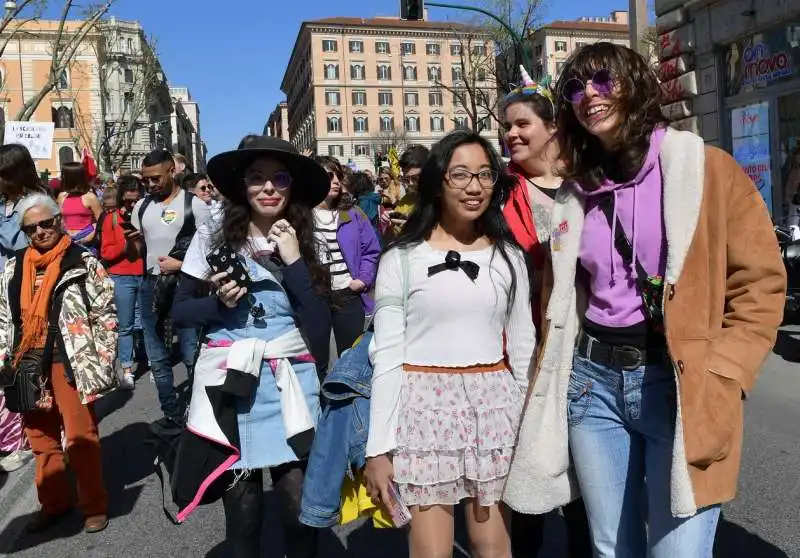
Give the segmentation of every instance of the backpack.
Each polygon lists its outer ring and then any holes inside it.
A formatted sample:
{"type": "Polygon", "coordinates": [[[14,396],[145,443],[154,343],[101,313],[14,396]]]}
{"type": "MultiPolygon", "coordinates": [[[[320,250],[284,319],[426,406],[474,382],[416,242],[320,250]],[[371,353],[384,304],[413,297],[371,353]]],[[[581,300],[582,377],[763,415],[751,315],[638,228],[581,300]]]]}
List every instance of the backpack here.
{"type": "MultiPolygon", "coordinates": [[[[177,458],[178,450],[184,429],[181,425],[165,416],[149,425],[149,432],[144,439],[144,444],[153,459],[154,470],[160,482],[162,494],[162,509],[168,520],[174,525],[180,525],[175,513],[171,512],[167,506],[167,496],[166,479],[174,480],[172,476],[177,458]]],[[[170,494],[174,497],[174,487],[170,481],[170,494]]]]}

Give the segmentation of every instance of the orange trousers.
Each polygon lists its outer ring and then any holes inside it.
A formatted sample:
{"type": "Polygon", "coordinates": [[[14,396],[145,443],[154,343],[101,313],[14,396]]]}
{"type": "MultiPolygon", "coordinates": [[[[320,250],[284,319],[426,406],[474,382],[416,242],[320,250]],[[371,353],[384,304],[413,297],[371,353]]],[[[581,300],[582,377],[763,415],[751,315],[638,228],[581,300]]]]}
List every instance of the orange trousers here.
{"type": "Polygon", "coordinates": [[[61,443],[61,429],[63,425],[66,438],[66,451],[77,482],[78,504],[85,518],[107,513],[107,495],[103,480],[101,451],[97,423],[92,405],[82,405],[76,388],[67,381],[63,364],[53,362],[50,384],[54,401],[53,407],[46,411],[39,410],[25,413],[23,419],[25,430],[36,460],[35,483],[43,514],[58,514],[72,509],[72,493],[61,443]]]}

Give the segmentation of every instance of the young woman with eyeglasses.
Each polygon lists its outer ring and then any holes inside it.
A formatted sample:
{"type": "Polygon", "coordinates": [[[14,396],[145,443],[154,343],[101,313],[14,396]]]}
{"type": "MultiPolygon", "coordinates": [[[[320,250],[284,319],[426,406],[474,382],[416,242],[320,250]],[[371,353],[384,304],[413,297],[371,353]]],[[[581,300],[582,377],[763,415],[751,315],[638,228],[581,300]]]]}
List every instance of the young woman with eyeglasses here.
{"type": "Polygon", "coordinates": [[[502,171],[502,162],[488,142],[478,134],[459,130],[446,135],[433,149],[420,174],[417,204],[400,236],[385,251],[379,265],[376,294],[373,379],[365,477],[369,494],[389,507],[395,504],[390,488],[394,482],[401,500],[411,510],[410,557],[452,556],[455,505],[464,500],[473,556],[484,558],[510,557],[510,546],[505,513],[500,498],[517,435],[518,422],[528,383],[528,372],[535,344],[526,261],[507,227],[500,208],[511,181],[502,171]]]}
{"type": "Polygon", "coordinates": [[[321,156],[314,159],[327,171],[330,181],[330,189],[325,199],[314,210],[314,228],[320,260],[328,269],[331,275],[333,332],[339,355],[350,347],[364,331],[365,317],[374,311],[374,302],[370,294],[375,280],[380,247],[376,234],[365,214],[356,205],[355,197],[344,189],[342,167],[334,157],[321,156]]]}
{"type": "Polygon", "coordinates": [[[661,88],[646,60],[628,48],[603,42],[581,48],[566,64],[557,86],[557,121],[569,183],[556,197],[552,236],[554,289],[550,299],[542,362],[523,421],[508,483],[529,486],[529,493],[515,492],[509,502],[516,507],[541,501],[560,506],[581,493],[585,503],[596,557],[710,558],[721,504],[734,498],[742,448],[742,403],[775,339],[782,315],[786,280],[768,212],[756,188],[733,158],[691,133],[667,129],[661,110],[661,88]],[[571,480],[570,454],[578,484],[571,480]]]}
{"type": "Polygon", "coordinates": [[[316,530],[299,523],[301,491],[313,429],[320,411],[318,372],[323,375],[328,361],[331,325],[329,306],[330,278],[327,269],[318,262],[314,239],[312,209],[324,199],[331,188],[326,172],[313,160],[298,153],[289,143],[274,137],[249,136],[234,150],[216,156],[208,162],[209,175],[227,199],[224,221],[217,227],[203,226],[194,237],[181,267],[183,276],[173,309],[173,321],[181,326],[202,328],[204,333],[195,369],[187,429],[192,435],[184,443],[189,457],[172,477],[178,479],[176,501],[181,508],[179,519],[185,519],[198,504],[222,497],[230,555],[240,558],[261,556],[264,495],[263,469],[268,469],[278,501],[287,558],[316,557],[316,530]],[[308,429],[295,431],[299,417],[308,429]]]}

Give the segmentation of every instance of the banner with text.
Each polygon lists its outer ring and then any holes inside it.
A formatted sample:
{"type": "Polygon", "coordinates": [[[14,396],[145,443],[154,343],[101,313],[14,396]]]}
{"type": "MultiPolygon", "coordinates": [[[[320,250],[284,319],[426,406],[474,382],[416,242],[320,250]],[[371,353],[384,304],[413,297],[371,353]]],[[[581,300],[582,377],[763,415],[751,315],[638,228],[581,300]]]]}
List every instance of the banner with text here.
{"type": "Polygon", "coordinates": [[[54,128],[54,122],[40,122],[10,121],[5,124],[4,144],[10,144],[12,143],[21,144],[28,148],[33,159],[50,159],[52,155],[54,128]]]}

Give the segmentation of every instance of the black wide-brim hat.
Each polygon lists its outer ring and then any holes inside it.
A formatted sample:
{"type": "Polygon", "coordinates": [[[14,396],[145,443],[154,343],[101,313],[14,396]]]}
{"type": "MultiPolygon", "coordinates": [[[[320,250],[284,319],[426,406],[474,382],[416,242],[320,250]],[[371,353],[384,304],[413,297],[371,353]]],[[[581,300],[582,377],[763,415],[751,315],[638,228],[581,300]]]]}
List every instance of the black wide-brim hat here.
{"type": "Polygon", "coordinates": [[[330,179],[327,172],[311,158],[301,154],[288,142],[277,137],[263,136],[249,136],[236,150],[220,153],[207,162],[207,171],[209,178],[222,195],[229,199],[246,199],[246,187],[244,183],[244,171],[259,157],[268,157],[280,161],[292,176],[291,199],[293,203],[300,203],[314,208],[326,198],[330,188],[330,179]]]}

